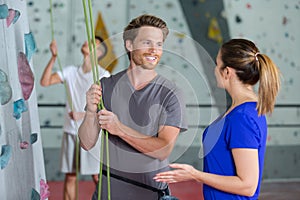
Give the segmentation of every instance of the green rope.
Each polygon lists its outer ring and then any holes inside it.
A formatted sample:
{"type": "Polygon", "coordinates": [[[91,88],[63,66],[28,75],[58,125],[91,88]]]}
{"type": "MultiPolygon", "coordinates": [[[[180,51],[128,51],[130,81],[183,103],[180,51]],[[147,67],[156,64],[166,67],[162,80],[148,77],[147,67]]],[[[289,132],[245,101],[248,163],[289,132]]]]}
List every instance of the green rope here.
{"type": "MultiPolygon", "coordinates": [[[[110,197],[110,166],[109,151],[109,143],[108,134],[106,130],[104,130],[106,138],[106,153],[107,169],[107,179],[108,195],[108,200],[112,199],[110,197]]],[[[99,198],[98,200],[100,200],[99,198]]]]}
{"type": "MultiPolygon", "coordinates": [[[[97,60],[96,51],[95,37],[94,30],[93,16],[92,11],[91,0],[88,0],[89,11],[89,15],[91,31],[89,27],[87,11],[86,4],[85,0],[82,0],[84,12],[86,28],[87,36],[88,40],[88,44],[90,52],[92,52],[92,48],[94,51],[92,56],[90,56],[90,61],[92,65],[92,69],[94,81],[94,83],[101,85],[99,77],[97,60]],[[91,42],[91,36],[92,38],[92,45],[91,42]],[[93,49],[92,47],[93,44],[93,49]]],[[[103,169],[103,164],[102,159],[103,161],[104,143],[104,135],[106,135],[106,149],[107,171],[107,180],[108,200],[112,199],[111,198],[110,187],[110,174],[109,153],[108,138],[108,134],[107,130],[102,130],[103,132],[101,136],[101,141],[100,162],[99,176],[98,189],[98,200],[102,199],[101,198],[102,179],[103,169]]],[[[99,110],[105,109],[103,101],[102,97],[98,105],[99,110]]]]}
{"type": "MultiPolygon", "coordinates": [[[[79,176],[79,150],[80,146],[79,145],[79,140],[78,135],[77,133],[76,140],[75,153],[76,171],[76,200],[78,200],[79,176]]],[[[53,7],[52,0],[49,0],[50,8],[50,20],[51,30],[51,34],[52,42],[55,38],[54,37],[54,32],[53,13],[53,7]]],[[[71,111],[73,112],[73,105],[71,95],[69,90],[68,89],[66,82],[64,80],[64,85],[66,93],[68,103],[69,103],[71,111]]],[[[64,76],[63,71],[61,63],[60,58],[57,51],[57,59],[60,71],[61,71],[63,78],[64,76]]],[[[78,127],[76,121],[75,122],[75,127],[77,131],[78,129],[78,127]]]]}
{"type": "Polygon", "coordinates": [[[76,165],[76,200],[78,200],[79,192],[79,151],[80,147],[78,134],[76,134],[76,140],[75,155],[76,159],[75,157],[76,161],[75,159],[76,165]]]}
{"type": "Polygon", "coordinates": [[[50,19],[51,31],[52,41],[54,38],[54,31],[53,18],[53,14],[52,9],[53,5],[52,7],[53,3],[52,5],[52,0],[49,0],[50,8],[50,19]]]}
{"type": "MultiPolygon", "coordinates": [[[[86,6],[85,0],[82,0],[84,12],[85,20],[86,29],[88,42],[89,51],[92,52],[92,47],[90,42],[91,38],[91,36],[89,35],[91,35],[88,23],[87,11],[86,6]]],[[[97,76],[95,71],[94,64],[93,56],[90,56],[90,62],[92,66],[93,77],[93,81],[96,82],[97,80],[97,76]]]]}
{"type": "MultiPolygon", "coordinates": [[[[98,61],[97,57],[96,53],[97,53],[95,41],[95,36],[94,25],[93,18],[91,1],[89,0],[88,0],[89,12],[90,23],[91,31],[92,41],[94,52],[93,50],[94,55],[93,53],[94,59],[93,58],[94,62],[94,66],[95,66],[99,65],[97,63],[97,59],[98,61]]],[[[97,80],[96,80],[99,85],[100,85],[99,81],[99,76],[98,67],[95,67],[96,77],[97,80]]]]}
{"type": "MultiPolygon", "coordinates": [[[[52,40],[54,40],[54,30],[53,17],[52,4],[52,0],[48,0],[50,1],[50,18],[51,28],[51,32],[52,40]]],[[[73,111],[73,106],[71,97],[70,93],[66,84],[66,82],[64,82],[64,86],[66,90],[67,94],[67,100],[70,106],[72,111],[73,111]]],[[[64,76],[63,71],[59,55],[58,56],[58,51],[57,53],[57,59],[60,71],[61,71],[63,78],[64,76]]]]}
{"type": "Polygon", "coordinates": [[[104,135],[102,132],[101,137],[101,144],[100,159],[99,177],[98,190],[98,200],[102,199],[101,198],[101,188],[102,184],[103,166],[102,162],[103,164],[103,160],[104,144],[104,135]]]}

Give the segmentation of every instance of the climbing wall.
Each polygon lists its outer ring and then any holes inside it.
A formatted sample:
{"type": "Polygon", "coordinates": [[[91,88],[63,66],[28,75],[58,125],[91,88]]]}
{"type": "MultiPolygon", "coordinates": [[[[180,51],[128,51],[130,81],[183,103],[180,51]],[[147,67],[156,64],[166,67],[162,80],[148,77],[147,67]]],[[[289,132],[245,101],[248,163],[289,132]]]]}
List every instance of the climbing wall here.
{"type": "Polygon", "coordinates": [[[19,0],[1,1],[0,2],[0,38],[1,42],[0,49],[0,99],[1,103],[0,108],[0,162],[1,166],[0,173],[0,189],[1,199],[46,199],[48,195],[48,191],[45,176],[43,155],[43,151],[41,142],[39,120],[37,106],[35,87],[35,77],[32,65],[32,57],[36,49],[35,43],[33,35],[30,31],[28,23],[26,1],[19,0]]]}
{"type": "Polygon", "coordinates": [[[300,81],[300,59],[299,55],[300,37],[300,29],[298,28],[300,23],[300,1],[296,0],[277,1],[263,0],[244,1],[230,0],[224,0],[225,14],[228,22],[230,37],[243,37],[253,40],[258,46],[261,52],[267,54],[278,66],[282,74],[282,87],[278,96],[275,109],[273,114],[268,116],[269,132],[267,144],[264,178],[268,179],[289,178],[300,178],[300,95],[299,91],[300,81]]]}
{"type": "MultiPolygon", "coordinates": [[[[106,27],[108,35],[113,47],[115,55],[118,60],[117,66],[113,69],[112,73],[115,73],[128,67],[128,59],[123,44],[122,34],[124,28],[131,19],[143,13],[153,14],[162,17],[167,23],[170,28],[170,33],[164,47],[165,52],[162,58],[161,63],[157,68],[158,72],[174,82],[184,91],[186,97],[186,103],[190,105],[188,109],[189,132],[181,135],[173,154],[171,160],[174,161],[180,157],[192,145],[197,145],[197,151],[199,146],[200,136],[204,127],[213,119],[217,116],[218,112],[217,108],[211,108],[210,104],[215,104],[213,94],[217,90],[215,86],[211,87],[203,69],[204,66],[213,71],[214,61],[203,47],[192,38],[179,2],[166,0],[160,1],[151,0],[142,2],[149,4],[144,7],[139,0],[122,1],[118,0],[106,0],[104,1],[92,1],[93,5],[94,22],[96,29],[96,33],[98,33],[98,25],[106,27]],[[201,108],[197,107],[198,104],[205,105],[201,108]],[[102,21],[100,22],[99,13],[101,13],[102,21]]],[[[39,107],[42,132],[42,137],[48,142],[43,145],[45,149],[45,162],[48,180],[62,180],[63,176],[59,171],[58,160],[57,154],[59,154],[62,134],[63,110],[63,105],[65,96],[62,85],[52,86],[52,89],[47,88],[43,88],[37,85],[39,107]]],[[[58,45],[58,50],[63,66],[73,63],[78,64],[82,63],[80,52],[80,48],[83,41],[86,40],[86,34],[82,2],[79,0],[69,0],[65,1],[57,0],[53,0],[53,14],[55,35],[58,45]]],[[[50,57],[49,44],[51,40],[50,31],[49,2],[43,2],[36,0],[30,0],[28,3],[28,9],[31,14],[29,17],[31,27],[36,39],[38,50],[35,56],[35,68],[39,79],[50,57]]],[[[223,90],[220,99],[223,104],[227,101],[223,90]]],[[[57,70],[57,64],[55,70],[57,70]]]]}
{"type": "MultiPolygon", "coordinates": [[[[214,65],[213,61],[221,42],[225,41],[232,37],[246,37],[257,42],[262,51],[268,53],[280,68],[283,74],[283,86],[277,102],[280,106],[275,109],[275,113],[268,119],[270,125],[266,164],[265,178],[288,178],[299,177],[300,157],[299,104],[300,100],[299,91],[299,41],[299,0],[286,0],[282,1],[260,0],[245,1],[240,0],[101,0],[92,0],[94,12],[94,24],[100,11],[119,63],[112,73],[120,71],[128,66],[121,35],[123,29],[132,18],[143,13],[155,14],[165,19],[171,31],[165,44],[165,52],[158,68],[159,72],[173,81],[185,91],[187,103],[189,130],[188,134],[181,135],[172,155],[172,161],[180,157],[178,161],[192,164],[200,168],[201,159],[198,155],[202,131],[219,112],[216,108],[210,108],[214,104],[226,104],[227,98],[215,86],[215,79],[213,73],[214,65]],[[287,165],[289,169],[285,170],[287,165]]],[[[62,180],[63,176],[59,172],[59,161],[57,156],[60,152],[64,106],[65,98],[63,86],[54,86],[50,89],[41,87],[36,84],[43,141],[48,141],[43,144],[45,152],[45,162],[48,180],[62,180]]],[[[53,0],[54,27],[60,55],[63,66],[72,63],[81,64],[81,57],[79,49],[82,42],[86,37],[84,19],[82,9],[82,0],[53,0]]],[[[49,9],[49,1],[27,0],[30,25],[37,44],[37,51],[34,57],[36,76],[37,81],[41,76],[42,72],[50,57],[49,46],[51,39],[49,9]]]]}
{"type": "MultiPolygon", "coordinates": [[[[299,90],[300,64],[299,52],[300,40],[299,22],[300,16],[300,2],[297,0],[273,1],[267,0],[254,0],[250,1],[236,0],[180,0],[181,4],[193,38],[201,44],[214,58],[222,41],[226,41],[230,38],[246,38],[255,42],[260,49],[261,52],[266,54],[277,64],[281,71],[282,75],[282,88],[278,96],[274,113],[268,117],[268,128],[269,126],[264,176],[265,179],[279,179],[300,178],[300,173],[299,169],[300,165],[300,100],[299,90]]],[[[207,68],[203,68],[206,70],[205,77],[206,75],[213,85],[214,75],[207,68]]]]}

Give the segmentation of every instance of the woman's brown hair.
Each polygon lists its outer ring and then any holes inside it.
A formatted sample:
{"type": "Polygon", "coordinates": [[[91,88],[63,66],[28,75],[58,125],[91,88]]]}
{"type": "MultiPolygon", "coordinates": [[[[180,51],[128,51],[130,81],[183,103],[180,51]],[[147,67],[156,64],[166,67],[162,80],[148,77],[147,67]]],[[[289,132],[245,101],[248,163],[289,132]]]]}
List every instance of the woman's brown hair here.
{"type": "Polygon", "coordinates": [[[258,49],[254,43],[248,40],[244,39],[232,39],[222,45],[221,50],[221,58],[224,64],[224,68],[228,66],[235,69],[238,77],[244,84],[255,85],[259,80],[258,99],[257,109],[259,115],[273,112],[276,97],[278,93],[280,86],[280,73],[278,68],[275,64],[267,55],[260,53],[258,49]]]}

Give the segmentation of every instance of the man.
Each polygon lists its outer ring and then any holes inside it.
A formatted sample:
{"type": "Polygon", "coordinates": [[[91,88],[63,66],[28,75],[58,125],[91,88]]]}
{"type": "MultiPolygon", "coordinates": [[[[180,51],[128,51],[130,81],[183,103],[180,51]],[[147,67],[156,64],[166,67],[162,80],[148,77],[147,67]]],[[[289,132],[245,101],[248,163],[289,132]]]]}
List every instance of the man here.
{"type": "MultiPolygon", "coordinates": [[[[52,56],[45,69],[41,78],[40,83],[41,85],[46,87],[52,85],[65,82],[67,90],[66,92],[66,96],[68,100],[66,103],[65,117],[63,130],[64,130],[61,153],[61,172],[65,173],[64,190],[64,200],[76,200],[76,160],[75,155],[77,131],[84,117],[85,113],[84,108],[86,104],[84,95],[93,82],[92,66],[90,62],[90,54],[88,45],[88,41],[83,43],[81,50],[83,57],[83,64],[79,67],[72,65],[63,68],[63,71],[52,72],[53,66],[57,57],[57,47],[55,39],[50,45],[52,56]]],[[[91,174],[95,185],[98,181],[99,165],[99,161],[88,152],[80,148],[80,170],[81,174],[91,174]]],[[[109,72],[98,66],[99,77],[106,77],[110,76],[109,72]]],[[[96,37],[96,43],[97,49],[96,54],[98,58],[103,54],[100,50],[100,45],[101,39],[96,37]]]]}
{"type": "MultiPolygon", "coordinates": [[[[109,133],[109,156],[111,177],[110,181],[111,191],[111,199],[126,199],[130,200],[135,199],[157,199],[162,195],[162,191],[168,193],[168,188],[166,183],[158,183],[153,180],[154,175],[158,172],[164,171],[168,169],[168,158],[174,146],[177,137],[179,133],[187,128],[183,116],[185,105],[182,100],[182,94],[172,82],[157,74],[155,69],[158,64],[163,52],[163,44],[168,34],[168,29],[166,23],[159,18],[149,15],[142,15],[132,20],[125,29],[123,35],[124,44],[129,60],[129,68],[114,75],[109,78],[105,78],[101,80],[101,88],[98,84],[93,84],[87,93],[86,98],[87,103],[85,118],[78,131],[82,148],[87,150],[93,147],[98,139],[100,129],[106,129],[109,133]],[[105,108],[97,112],[97,106],[103,92],[102,96],[105,108]]],[[[101,199],[107,199],[108,193],[107,189],[106,166],[104,164],[104,169],[101,192],[101,199]]],[[[98,193],[97,188],[92,199],[97,199],[98,193]]],[[[104,157],[104,161],[108,158],[104,157]]]]}

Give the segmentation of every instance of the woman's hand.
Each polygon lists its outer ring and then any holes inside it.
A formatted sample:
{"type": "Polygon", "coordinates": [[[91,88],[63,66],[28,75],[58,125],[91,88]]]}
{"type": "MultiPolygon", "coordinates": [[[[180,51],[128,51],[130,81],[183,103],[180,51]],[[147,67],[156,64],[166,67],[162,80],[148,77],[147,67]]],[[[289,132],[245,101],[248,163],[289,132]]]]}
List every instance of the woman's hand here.
{"type": "Polygon", "coordinates": [[[193,166],[185,164],[178,164],[174,163],[176,164],[170,164],[169,166],[175,170],[173,170],[164,172],[156,174],[157,175],[153,178],[158,182],[174,183],[179,182],[193,180],[195,179],[195,173],[197,173],[197,171],[193,166]]]}

